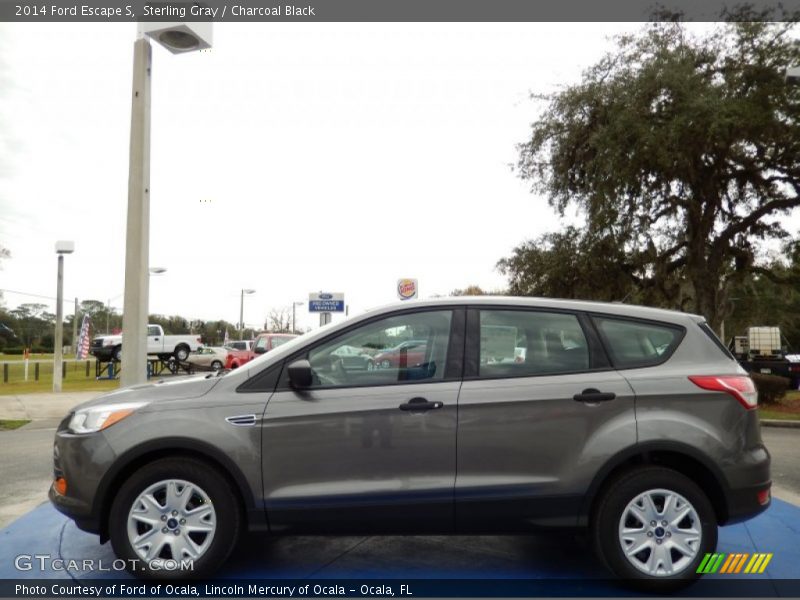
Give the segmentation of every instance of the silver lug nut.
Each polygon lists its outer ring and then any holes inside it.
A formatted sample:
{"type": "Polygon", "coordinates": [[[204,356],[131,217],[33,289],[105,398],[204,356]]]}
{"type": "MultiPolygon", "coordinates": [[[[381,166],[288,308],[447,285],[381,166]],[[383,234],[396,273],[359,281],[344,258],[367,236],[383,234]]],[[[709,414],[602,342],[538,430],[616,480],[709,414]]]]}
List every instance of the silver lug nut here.
{"type": "Polygon", "coordinates": [[[174,533],[176,536],[180,535],[180,529],[175,529],[174,533]]]}
{"type": "Polygon", "coordinates": [[[654,520],[653,519],[650,523],[651,526],[655,527],[657,524],[658,523],[654,520]]]}
{"type": "Polygon", "coordinates": [[[665,526],[665,528],[668,524],[669,523],[665,520],[662,521],[662,526],[665,526]]]}
{"type": "Polygon", "coordinates": [[[168,530],[166,527],[162,529],[162,533],[167,533],[168,531],[168,530]]]}
{"type": "Polygon", "coordinates": [[[165,514],[161,516],[161,519],[162,521],[166,521],[167,520],[167,516],[165,514]]]}
{"type": "Polygon", "coordinates": [[[661,544],[662,542],[662,540],[660,539],[658,539],[656,540],[657,544],[661,544]]]}
{"type": "Polygon", "coordinates": [[[647,537],[653,537],[653,532],[647,532],[647,537]]]}
{"type": "Polygon", "coordinates": [[[180,524],[183,525],[186,523],[186,520],[182,518],[181,520],[180,518],[180,524]]]}
{"type": "Polygon", "coordinates": [[[172,516],[176,516],[178,515],[178,511],[177,510],[173,510],[172,512],[172,516]]]}
{"type": "Polygon", "coordinates": [[[671,537],[671,532],[667,532],[666,535],[667,537],[671,537]]]}

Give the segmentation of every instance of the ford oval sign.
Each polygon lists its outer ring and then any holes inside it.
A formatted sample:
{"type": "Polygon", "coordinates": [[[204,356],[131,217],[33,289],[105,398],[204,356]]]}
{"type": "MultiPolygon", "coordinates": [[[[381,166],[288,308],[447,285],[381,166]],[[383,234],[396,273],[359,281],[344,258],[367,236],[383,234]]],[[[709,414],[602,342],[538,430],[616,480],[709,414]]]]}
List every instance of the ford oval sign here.
{"type": "Polygon", "coordinates": [[[333,298],[333,294],[327,293],[322,293],[318,294],[319,299],[324,300],[330,300],[333,298]]]}
{"type": "Polygon", "coordinates": [[[416,298],[418,294],[418,283],[416,279],[403,278],[405,279],[399,279],[397,283],[397,292],[400,299],[405,300],[416,298]]]}

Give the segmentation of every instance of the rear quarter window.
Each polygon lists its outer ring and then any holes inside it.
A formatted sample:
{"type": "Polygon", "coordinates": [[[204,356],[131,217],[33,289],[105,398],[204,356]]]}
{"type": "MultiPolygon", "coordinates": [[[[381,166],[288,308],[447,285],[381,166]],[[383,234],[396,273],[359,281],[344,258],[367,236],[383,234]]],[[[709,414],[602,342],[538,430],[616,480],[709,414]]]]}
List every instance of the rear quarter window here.
{"type": "Polygon", "coordinates": [[[681,327],[669,324],[616,318],[594,315],[593,319],[615,367],[619,369],[654,366],[665,362],[672,354],[684,336],[685,330],[681,327]]]}

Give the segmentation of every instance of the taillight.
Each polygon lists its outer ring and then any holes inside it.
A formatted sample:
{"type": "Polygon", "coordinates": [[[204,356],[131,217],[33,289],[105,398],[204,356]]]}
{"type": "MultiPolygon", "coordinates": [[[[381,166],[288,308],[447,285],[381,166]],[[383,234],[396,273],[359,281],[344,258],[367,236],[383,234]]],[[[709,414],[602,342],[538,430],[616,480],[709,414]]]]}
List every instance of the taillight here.
{"type": "Polygon", "coordinates": [[[689,376],[689,378],[694,384],[703,389],[727,393],[735,398],[748,410],[756,408],[758,395],[752,379],[748,376],[736,375],[738,376],[689,376]]]}

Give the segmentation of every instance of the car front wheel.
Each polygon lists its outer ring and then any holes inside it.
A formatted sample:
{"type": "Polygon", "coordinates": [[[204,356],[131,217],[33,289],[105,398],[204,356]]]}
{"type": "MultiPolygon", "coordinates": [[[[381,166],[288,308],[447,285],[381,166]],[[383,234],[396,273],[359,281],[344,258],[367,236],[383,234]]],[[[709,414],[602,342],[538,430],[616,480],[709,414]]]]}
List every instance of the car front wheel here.
{"type": "Polygon", "coordinates": [[[717,526],[713,507],[700,487],[684,475],[671,469],[659,467],[645,467],[628,472],[611,484],[600,499],[593,518],[592,533],[595,547],[601,558],[614,574],[641,589],[658,592],[670,591],[684,586],[699,578],[697,570],[706,553],[714,553],[717,543],[717,526]]]}
{"type": "Polygon", "coordinates": [[[112,545],[117,557],[124,560],[129,571],[143,577],[153,578],[184,579],[210,575],[225,561],[236,544],[241,526],[241,512],[234,492],[225,477],[207,464],[191,458],[167,458],[151,463],[136,471],[123,484],[113,503],[109,518],[109,532],[112,545]]]}

